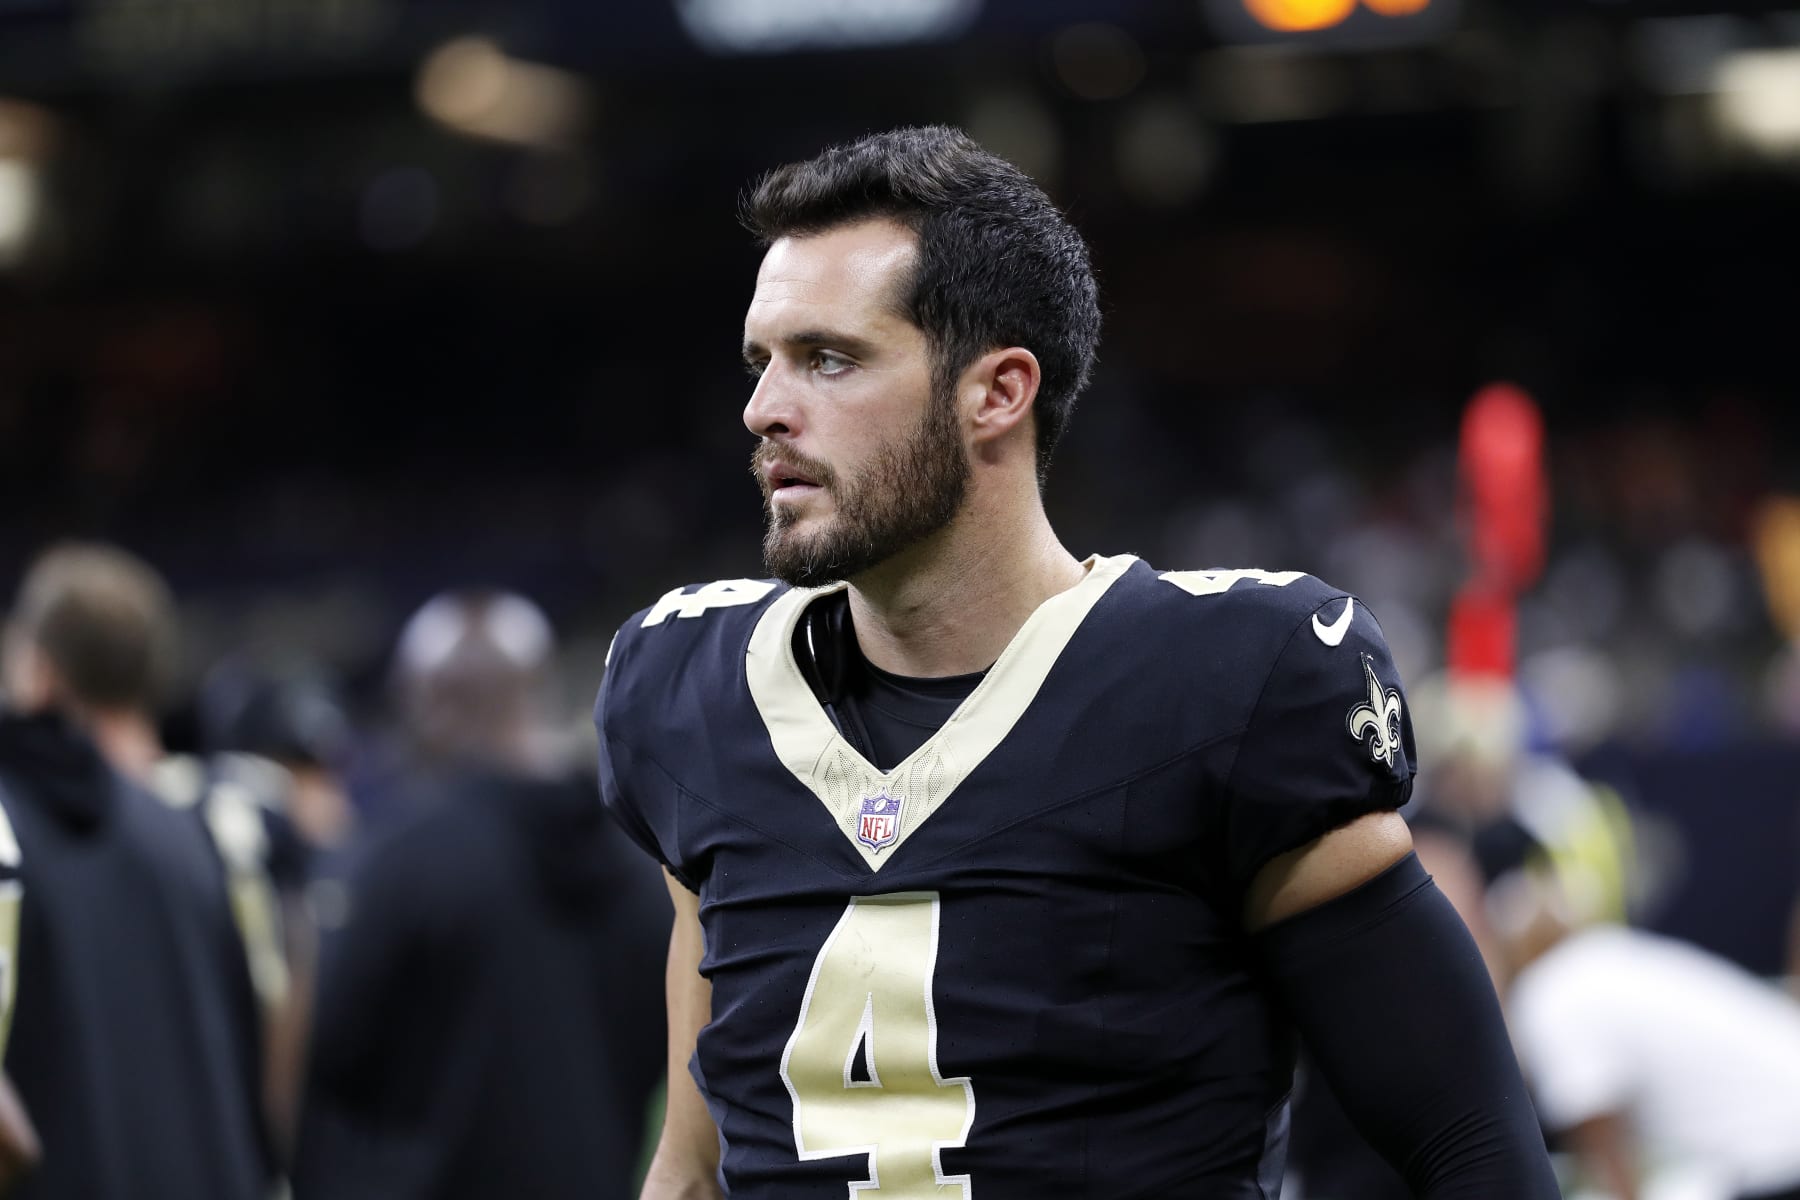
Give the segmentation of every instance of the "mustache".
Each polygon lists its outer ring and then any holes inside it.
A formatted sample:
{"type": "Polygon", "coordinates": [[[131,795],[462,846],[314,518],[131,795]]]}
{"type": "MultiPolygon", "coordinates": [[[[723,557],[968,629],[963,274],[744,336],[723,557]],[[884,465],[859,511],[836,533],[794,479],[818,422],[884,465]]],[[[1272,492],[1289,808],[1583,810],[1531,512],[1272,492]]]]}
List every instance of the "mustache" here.
{"type": "Polygon", "coordinates": [[[802,454],[790,448],[785,449],[765,440],[759,444],[753,454],[749,469],[766,495],[770,490],[766,470],[771,461],[778,459],[828,491],[834,490],[836,481],[835,474],[827,464],[802,454]]]}

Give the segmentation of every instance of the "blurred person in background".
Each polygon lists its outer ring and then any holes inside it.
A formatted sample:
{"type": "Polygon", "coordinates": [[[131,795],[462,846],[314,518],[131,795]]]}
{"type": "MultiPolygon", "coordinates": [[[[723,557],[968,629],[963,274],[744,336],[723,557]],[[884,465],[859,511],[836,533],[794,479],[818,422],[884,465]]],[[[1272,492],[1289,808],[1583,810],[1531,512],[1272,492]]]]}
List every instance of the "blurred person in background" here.
{"type": "Polygon", "coordinates": [[[402,812],[351,857],[347,919],[323,944],[296,1192],[303,1200],[414,1200],[508,1196],[602,1200],[628,1196],[643,1143],[647,1103],[662,1073],[659,970],[668,930],[668,908],[652,869],[628,848],[606,817],[589,775],[574,776],[546,704],[556,652],[550,625],[535,605],[516,594],[471,592],[438,596],[409,620],[396,651],[396,699],[415,757],[402,812]]]}
{"type": "Polygon", "coordinates": [[[0,798],[16,840],[19,882],[18,945],[6,987],[18,997],[4,1064],[42,1138],[43,1163],[14,1193],[20,1197],[242,1199],[267,1193],[273,1173],[260,1111],[256,1003],[219,853],[203,824],[152,796],[142,786],[162,755],[154,718],[173,669],[174,605],[163,581],[143,562],[111,546],[70,544],[53,548],[31,565],[5,633],[4,674],[9,712],[0,722],[0,798]]]}
{"type": "Polygon", "coordinates": [[[225,663],[211,672],[201,688],[200,703],[203,742],[211,753],[251,755],[281,766],[289,781],[279,852],[274,856],[276,881],[286,890],[305,877],[311,854],[343,847],[351,833],[353,814],[342,775],[351,737],[350,723],[337,685],[316,672],[259,670],[236,663],[225,663]]]}
{"type": "MultiPolygon", "coordinates": [[[[259,671],[228,661],[211,670],[201,686],[198,706],[206,757],[167,761],[157,774],[166,795],[193,796],[210,787],[215,806],[221,793],[252,799],[263,829],[257,856],[272,892],[273,918],[262,922],[267,934],[254,942],[258,985],[268,1019],[266,1043],[266,1104],[284,1156],[291,1156],[304,1077],[306,1036],[316,979],[317,931],[311,894],[319,859],[342,848],[351,825],[349,800],[338,768],[348,753],[349,722],[334,687],[316,674],[259,671]]],[[[258,891],[240,911],[240,920],[257,913],[258,891]]]]}
{"type": "Polygon", "coordinates": [[[668,961],[670,1103],[644,1197],[838,1197],[874,1184],[890,1195],[1272,1195],[1283,1169],[1294,1031],[1306,1039],[1352,1111],[1421,1197],[1554,1197],[1556,1188],[1479,952],[1414,857],[1398,809],[1411,790],[1412,739],[1388,647],[1360,602],[1297,571],[1158,572],[1131,556],[1074,558],[1051,529],[1040,498],[1050,454],[1090,370],[1100,316],[1086,245],[1032,180],[956,131],[939,127],[881,133],[770,172],[745,200],[746,222],[767,247],[744,327],[743,355],[756,382],[744,415],[769,516],[764,558],[776,581],[732,580],[672,591],[619,630],[597,705],[603,792],[627,831],[665,866],[677,916],[668,961]]]}
{"type": "Polygon", "coordinates": [[[1800,1004],[1727,960],[1691,945],[1596,918],[1595,898],[1553,871],[1527,869],[1507,875],[1493,890],[1493,924],[1512,977],[1508,997],[1513,1034],[1540,1112],[1549,1128],[1564,1133],[1590,1181],[1616,1200],[1800,1200],[1800,1004]]]}
{"type": "MultiPolygon", "coordinates": [[[[133,703],[91,704],[85,720],[98,750],[114,768],[205,829],[224,874],[246,965],[257,997],[256,1030],[263,1052],[261,1118],[283,1156],[290,1142],[298,1075],[286,1065],[304,1011],[292,985],[288,931],[275,877],[295,857],[286,814],[293,782],[288,773],[270,760],[247,754],[168,754],[160,733],[160,700],[146,696],[133,703]]],[[[95,613],[135,611],[143,619],[140,627],[88,625],[69,638],[67,645],[81,645],[95,657],[154,664],[166,676],[173,672],[178,640],[174,603],[164,582],[148,564],[111,545],[71,544],[49,553],[27,580],[27,594],[37,578],[50,580],[41,590],[61,589],[58,602],[71,611],[95,613]]],[[[24,665],[32,662],[32,645],[21,644],[15,657],[24,665]]]]}

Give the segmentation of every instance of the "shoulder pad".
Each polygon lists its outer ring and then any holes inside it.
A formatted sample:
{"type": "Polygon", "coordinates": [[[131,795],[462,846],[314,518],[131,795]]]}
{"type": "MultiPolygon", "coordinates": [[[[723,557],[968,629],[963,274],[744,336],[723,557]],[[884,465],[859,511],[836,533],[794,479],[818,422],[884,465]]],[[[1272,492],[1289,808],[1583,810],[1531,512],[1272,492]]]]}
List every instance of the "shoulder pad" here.
{"type": "Polygon", "coordinates": [[[594,713],[599,745],[598,761],[601,798],[623,831],[648,853],[667,864],[672,860],[658,832],[668,811],[651,773],[634,764],[654,757],[672,735],[683,739],[700,719],[695,709],[744,692],[745,659],[751,635],[770,603],[789,589],[772,580],[735,579],[673,589],[622,625],[610,647],[594,713]]]}
{"type": "Polygon", "coordinates": [[[1195,597],[1224,596],[1234,603],[1303,613],[1331,598],[1344,596],[1344,592],[1313,576],[1301,571],[1271,571],[1258,568],[1159,571],[1157,579],[1195,597]]]}
{"type": "Polygon", "coordinates": [[[774,594],[781,587],[775,580],[731,579],[696,585],[686,585],[672,589],[661,597],[657,603],[633,619],[639,628],[649,628],[663,623],[671,618],[686,619],[699,618],[716,609],[754,605],[774,594]]]}
{"type": "Polygon", "coordinates": [[[773,580],[732,579],[671,589],[653,605],[631,616],[616,634],[607,654],[607,674],[647,672],[658,675],[689,668],[696,656],[708,657],[721,648],[747,642],[751,630],[768,604],[788,588],[773,580]]]}
{"type": "MultiPolygon", "coordinates": [[[[1254,568],[1156,572],[1152,591],[1160,609],[1182,624],[1227,622],[1235,640],[1263,637],[1284,641],[1307,617],[1349,594],[1303,571],[1268,571],[1254,568]]],[[[1322,636],[1342,635],[1327,623],[1322,636]]],[[[1324,615],[1335,619],[1338,610],[1328,608],[1324,615]]]]}

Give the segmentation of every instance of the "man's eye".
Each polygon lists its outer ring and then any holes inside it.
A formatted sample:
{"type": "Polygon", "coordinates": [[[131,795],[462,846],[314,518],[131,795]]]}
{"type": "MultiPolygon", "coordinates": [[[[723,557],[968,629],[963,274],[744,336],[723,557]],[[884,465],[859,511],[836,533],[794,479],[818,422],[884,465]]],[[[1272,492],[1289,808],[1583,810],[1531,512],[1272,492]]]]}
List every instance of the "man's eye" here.
{"type": "Polygon", "coordinates": [[[747,360],[744,365],[747,374],[752,381],[760,380],[766,369],[767,361],[751,361],[747,360]]]}
{"type": "Polygon", "coordinates": [[[811,366],[814,371],[825,376],[832,376],[840,374],[852,367],[853,363],[848,358],[830,351],[815,351],[812,357],[811,366]]]}

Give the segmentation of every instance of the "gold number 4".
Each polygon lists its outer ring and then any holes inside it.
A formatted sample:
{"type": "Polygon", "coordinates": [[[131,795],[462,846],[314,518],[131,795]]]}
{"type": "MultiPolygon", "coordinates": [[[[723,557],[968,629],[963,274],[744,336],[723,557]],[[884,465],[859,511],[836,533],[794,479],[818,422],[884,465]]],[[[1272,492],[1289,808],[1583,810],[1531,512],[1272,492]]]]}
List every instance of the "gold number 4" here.
{"type": "Polygon", "coordinates": [[[1166,572],[1159,575],[1159,579],[1168,582],[1197,597],[1224,593],[1240,580],[1251,579],[1262,585],[1284,587],[1304,577],[1304,573],[1297,571],[1271,572],[1259,569],[1207,570],[1166,572]]]}
{"type": "Polygon", "coordinates": [[[879,1195],[897,1200],[971,1196],[969,1176],[944,1176],[939,1152],[964,1145],[974,1119],[975,1099],[969,1078],[942,1078],[937,1063],[937,1027],[932,992],[938,945],[940,900],[934,891],[853,898],[816,958],[796,1025],[783,1056],[780,1072],[792,1099],[796,1147],[802,1161],[864,1154],[867,1177],[849,1183],[849,1197],[879,1195]]]}
{"type": "Polygon", "coordinates": [[[662,624],[672,615],[678,618],[698,618],[713,609],[746,605],[759,601],[775,588],[774,582],[760,580],[739,579],[710,582],[691,593],[681,586],[667,592],[647,614],[640,625],[645,628],[662,624]]]}

